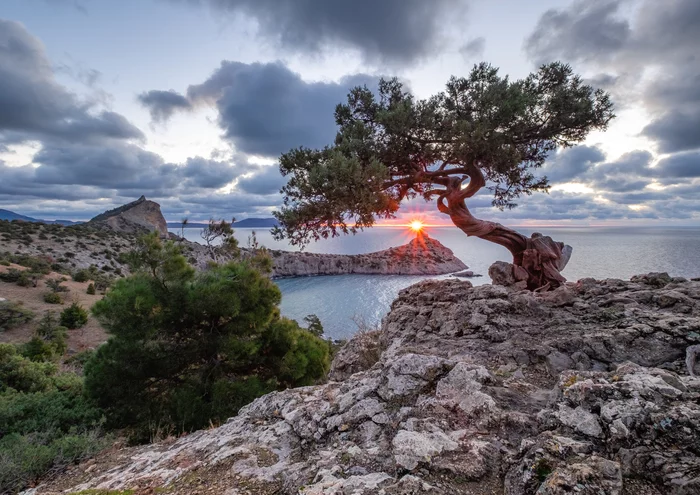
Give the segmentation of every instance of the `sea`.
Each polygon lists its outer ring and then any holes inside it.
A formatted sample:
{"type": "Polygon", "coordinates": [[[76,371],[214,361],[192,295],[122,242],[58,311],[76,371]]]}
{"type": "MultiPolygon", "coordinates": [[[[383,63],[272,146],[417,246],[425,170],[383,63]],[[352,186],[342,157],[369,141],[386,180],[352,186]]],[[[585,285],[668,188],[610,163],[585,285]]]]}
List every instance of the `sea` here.
{"type": "MultiPolygon", "coordinates": [[[[536,231],[573,246],[573,256],[562,274],[571,282],[587,277],[628,279],[633,275],[651,272],[668,272],[671,276],[700,277],[700,227],[562,227],[516,228],[519,232],[529,235],[536,231]]],[[[288,278],[275,280],[282,293],[281,314],[301,322],[306,315],[314,314],[320,318],[326,336],[335,339],[349,338],[360,328],[378,327],[400,290],[424,279],[447,279],[450,275],[434,276],[363,275],[346,275],[288,278]]],[[[473,272],[483,276],[469,279],[475,285],[490,283],[488,268],[496,260],[512,261],[509,252],[504,248],[478,238],[468,237],[455,227],[426,227],[425,232],[452,250],[473,272]]],[[[358,234],[322,240],[305,247],[307,252],[341,254],[354,254],[367,253],[405,244],[415,236],[407,227],[383,227],[370,228],[358,234]]],[[[240,229],[234,232],[241,246],[246,247],[253,234],[259,244],[272,249],[299,250],[285,242],[275,241],[267,229],[240,229]]],[[[199,228],[184,229],[184,236],[191,241],[202,242],[199,228]]],[[[180,228],[170,230],[180,236],[180,228]]]]}

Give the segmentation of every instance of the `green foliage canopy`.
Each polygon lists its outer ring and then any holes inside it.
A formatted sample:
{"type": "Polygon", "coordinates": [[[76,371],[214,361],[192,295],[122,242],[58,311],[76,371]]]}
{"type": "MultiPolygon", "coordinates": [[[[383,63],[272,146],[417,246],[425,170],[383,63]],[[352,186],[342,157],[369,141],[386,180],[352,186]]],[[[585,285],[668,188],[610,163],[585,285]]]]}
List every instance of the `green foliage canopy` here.
{"type": "Polygon", "coordinates": [[[324,375],[329,365],[328,348],[325,342],[302,329],[295,322],[280,317],[277,309],[281,296],[278,288],[259,268],[255,260],[238,261],[214,266],[203,272],[195,272],[172,242],[163,243],[154,235],[142,239],[133,275],[118,281],[102,300],[95,304],[92,310],[112,335],[85,366],[86,388],[107,411],[109,426],[131,427],[142,440],[153,435],[156,429],[169,432],[193,430],[230,417],[242,406],[259,395],[281,387],[311,384],[324,375]]]}
{"type": "Polygon", "coordinates": [[[88,313],[81,305],[75,302],[61,312],[60,317],[60,321],[61,325],[69,329],[75,329],[83,327],[88,322],[88,313]]]}
{"type": "MultiPolygon", "coordinates": [[[[47,349],[37,353],[36,340],[19,347],[11,344],[0,344],[0,493],[18,493],[30,483],[34,483],[50,469],[64,466],[84,458],[105,447],[107,439],[101,435],[102,412],[83,392],[82,378],[72,373],[61,373],[55,363],[39,361],[48,359],[47,349]]],[[[53,343],[59,343],[61,328],[56,326],[55,321],[44,318],[37,332],[41,337],[51,337],[53,343]]]]}

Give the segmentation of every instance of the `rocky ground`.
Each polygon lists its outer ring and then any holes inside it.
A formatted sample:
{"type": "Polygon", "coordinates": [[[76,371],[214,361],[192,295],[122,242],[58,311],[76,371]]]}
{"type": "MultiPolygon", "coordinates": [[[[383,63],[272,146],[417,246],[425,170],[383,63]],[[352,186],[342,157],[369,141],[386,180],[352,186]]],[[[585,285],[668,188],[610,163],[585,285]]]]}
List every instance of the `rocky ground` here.
{"type": "Polygon", "coordinates": [[[133,490],[133,494],[160,493],[187,494],[535,494],[700,494],[700,378],[689,376],[685,361],[686,349],[700,341],[700,283],[652,273],[629,281],[585,279],[550,292],[539,294],[490,285],[472,287],[468,281],[427,281],[402,291],[378,334],[364,334],[337,356],[330,383],[264,395],[222,426],[192,434],[172,442],[112,450],[27,493],[36,494],[70,493],[88,489],[133,490]]]}

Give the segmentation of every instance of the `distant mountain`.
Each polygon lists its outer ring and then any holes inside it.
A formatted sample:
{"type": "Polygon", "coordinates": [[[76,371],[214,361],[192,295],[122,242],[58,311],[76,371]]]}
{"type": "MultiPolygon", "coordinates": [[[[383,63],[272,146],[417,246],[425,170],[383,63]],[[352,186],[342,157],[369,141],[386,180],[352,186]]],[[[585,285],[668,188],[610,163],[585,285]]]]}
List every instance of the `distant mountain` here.
{"type": "Polygon", "coordinates": [[[15,220],[20,220],[28,222],[36,222],[40,221],[31,217],[26,216],[4,209],[0,209],[0,220],[6,220],[10,221],[15,220]]]}
{"type": "Polygon", "coordinates": [[[41,220],[41,222],[47,223],[58,224],[66,226],[75,225],[85,223],[81,221],[73,221],[61,219],[55,219],[57,220],[49,221],[45,220],[41,220]]]}
{"type": "Polygon", "coordinates": [[[5,220],[10,221],[15,220],[19,220],[27,222],[36,222],[50,224],[58,224],[66,226],[71,225],[79,224],[84,222],[58,219],[56,220],[49,220],[37,219],[23,215],[4,209],[0,209],[0,220],[5,220]]]}
{"type": "MultiPolygon", "coordinates": [[[[203,228],[207,226],[209,224],[205,223],[201,223],[189,222],[185,225],[185,228],[203,228]]],[[[169,228],[181,228],[182,226],[181,222],[167,222],[168,229],[169,228]]]]}
{"type": "MultiPolygon", "coordinates": [[[[277,226],[279,222],[274,218],[249,218],[244,220],[236,221],[233,225],[234,228],[271,228],[277,226]]],[[[209,223],[200,223],[188,222],[185,227],[188,228],[205,228],[209,223]]],[[[168,222],[167,224],[168,228],[181,228],[181,222],[168,222]]]]}
{"type": "Polygon", "coordinates": [[[279,225],[275,218],[249,218],[239,221],[235,222],[233,225],[234,228],[271,228],[279,225]]]}

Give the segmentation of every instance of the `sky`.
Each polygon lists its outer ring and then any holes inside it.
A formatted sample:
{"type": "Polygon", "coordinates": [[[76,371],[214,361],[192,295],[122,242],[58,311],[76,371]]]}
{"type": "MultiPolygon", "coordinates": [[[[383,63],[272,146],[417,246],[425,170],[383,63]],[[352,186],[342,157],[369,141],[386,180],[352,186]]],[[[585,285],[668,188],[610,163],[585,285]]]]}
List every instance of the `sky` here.
{"type": "MultiPolygon", "coordinates": [[[[280,188],[285,183],[276,166],[280,154],[298,146],[319,147],[332,143],[336,131],[332,111],[355,85],[375,87],[381,77],[397,77],[420,99],[442,91],[449,77],[467,75],[474,64],[486,60],[514,79],[523,78],[542,64],[557,60],[569,63],[588,83],[610,92],[617,116],[606,132],[593,132],[582,145],[552,154],[540,173],[551,179],[551,193],[521,198],[518,208],[504,213],[492,207],[489,194],[478,194],[467,203],[476,216],[513,225],[590,225],[657,224],[700,225],[700,0],[428,0],[1,0],[0,5],[0,207],[39,218],[83,220],[144,195],[160,203],[167,220],[266,217],[281,204],[280,188]]],[[[400,221],[419,216],[430,223],[445,223],[434,204],[415,199],[400,210],[400,221]]]]}

